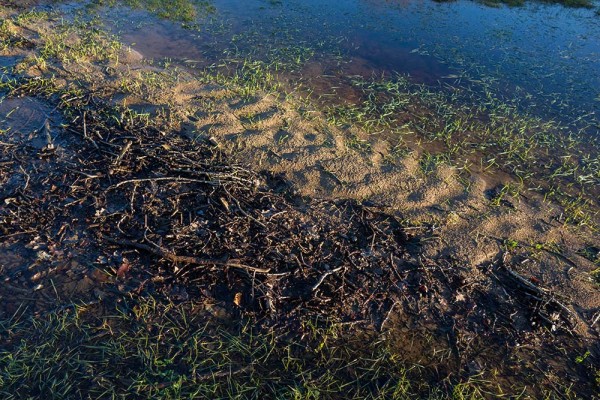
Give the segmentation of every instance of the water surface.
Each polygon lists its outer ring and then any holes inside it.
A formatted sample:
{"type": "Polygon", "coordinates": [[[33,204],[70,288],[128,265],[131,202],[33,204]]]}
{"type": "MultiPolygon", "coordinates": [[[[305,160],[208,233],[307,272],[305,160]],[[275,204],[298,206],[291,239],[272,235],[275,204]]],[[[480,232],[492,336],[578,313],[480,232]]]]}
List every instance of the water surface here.
{"type": "Polygon", "coordinates": [[[315,90],[325,92],[344,83],[331,81],[330,76],[409,74],[414,82],[434,85],[439,82],[456,84],[486,82],[486,90],[493,89],[497,94],[509,97],[519,97],[528,111],[567,123],[590,113],[597,114],[600,108],[600,17],[591,9],[574,9],[556,5],[532,3],[522,7],[501,6],[493,8],[468,0],[444,3],[425,1],[342,0],[337,1],[305,0],[268,1],[264,0],[213,0],[217,12],[199,17],[197,22],[184,28],[179,23],[152,18],[145,11],[102,10],[103,16],[124,39],[147,57],[197,62],[197,66],[218,65],[228,58],[247,57],[285,63],[295,59],[299,61],[295,77],[313,84],[315,90]]]}

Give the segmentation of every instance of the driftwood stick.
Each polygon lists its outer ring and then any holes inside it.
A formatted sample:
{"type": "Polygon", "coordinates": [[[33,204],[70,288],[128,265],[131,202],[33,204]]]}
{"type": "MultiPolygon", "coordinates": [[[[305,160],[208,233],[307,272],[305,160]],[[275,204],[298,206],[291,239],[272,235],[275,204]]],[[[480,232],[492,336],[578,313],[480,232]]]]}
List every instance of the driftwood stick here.
{"type": "Polygon", "coordinates": [[[504,269],[515,279],[524,286],[530,290],[538,294],[542,299],[545,298],[552,304],[562,310],[568,317],[572,318],[576,321],[577,320],[572,310],[568,307],[555,298],[548,290],[540,287],[534,284],[516,272],[505,266],[504,265],[504,269]]]}
{"type": "Polygon", "coordinates": [[[84,111],[83,114],[82,118],[83,120],[83,135],[84,139],[88,139],[87,130],[86,115],[86,111],[84,111]]]}
{"type": "Polygon", "coordinates": [[[218,182],[207,180],[192,179],[188,178],[176,177],[160,177],[158,178],[154,178],[134,179],[123,181],[118,183],[114,186],[115,188],[120,187],[127,184],[148,182],[167,181],[172,181],[186,183],[197,183],[214,185],[218,185],[218,182]]]}
{"type": "Polygon", "coordinates": [[[161,247],[155,247],[132,241],[124,239],[116,239],[102,235],[102,237],[106,240],[112,243],[124,245],[132,247],[152,253],[175,263],[184,263],[204,266],[213,265],[241,269],[258,273],[266,274],[270,273],[270,269],[266,269],[254,267],[239,263],[226,261],[221,259],[207,258],[203,258],[192,256],[187,256],[177,255],[170,251],[161,247]]]}
{"type": "Polygon", "coordinates": [[[132,145],[132,143],[130,140],[126,140],[124,145],[119,154],[112,164],[113,167],[117,167],[120,163],[121,161],[130,149],[132,145]]]}
{"type": "Polygon", "coordinates": [[[389,320],[393,312],[397,305],[401,304],[400,303],[399,301],[395,301],[390,308],[387,313],[380,327],[380,331],[381,329],[382,331],[386,324],[389,320]]]}
{"type": "Polygon", "coordinates": [[[506,267],[504,267],[507,272],[514,278],[522,284],[531,290],[535,291],[534,292],[542,294],[546,294],[547,290],[539,287],[534,284],[514,271],[506,267]]]}
{"type": "Polygon", "coordinates": [[[591,323],[590,327],[594,327],[594,326],[600,319],[600,311],[595,317],[591,323]]]}
{"type": "Polygon", "coordinates": [[[313,292],[318,289],[318,288],[324,281],[328,276],[333,274],[343,269],[345,267],[339,267],[329,271],[325,272],[316,283],[317,284],[313,285],[312,290],[313,292]]]}

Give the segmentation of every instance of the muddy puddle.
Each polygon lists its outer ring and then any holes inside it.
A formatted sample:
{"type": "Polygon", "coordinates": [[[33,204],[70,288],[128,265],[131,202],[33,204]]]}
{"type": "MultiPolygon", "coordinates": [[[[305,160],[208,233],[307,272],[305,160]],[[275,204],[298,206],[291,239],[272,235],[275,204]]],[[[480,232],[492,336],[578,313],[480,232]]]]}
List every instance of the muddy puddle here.
{"type": "Polygon", "coordinates": [[[15,56],[0,56],[0,70],[4,69],[4,68],[13,66],[14,65],[18,62],[20,61],[21,57],[15,56]]]}
{"type": "Polygon", "coordinates": [[[0,218],[2,227],[0,231],[0,271],[2,278],[0,317],[5,318],[19,313],[28,314],[44,310],[73,296],[87,296],[92,293],[93,280],[87,275],[89,268],[72,259],[81,259],[77,249],[82,242],[83,230],[77,227],[81,213],[77,210],[70,209],[73,199],[66,194],[56,194],[63,185],[64,173],[69,167],[81,143],[75,138],[66,138],[62,126],[64,119],[56,107],[37,97],[0,97],[0,218]]]}
{"type": "Polygon", "coordinates": [[[22,98],[0,99],[0,130],[4,131],[2,136],[4,141],[9,137],[14,140],[21,140],[24,138],[36,138],[38,131],[42,130],[46,119],[49,118],[53,110],[43,103],[33,98],[26,97],[22,98]]]}

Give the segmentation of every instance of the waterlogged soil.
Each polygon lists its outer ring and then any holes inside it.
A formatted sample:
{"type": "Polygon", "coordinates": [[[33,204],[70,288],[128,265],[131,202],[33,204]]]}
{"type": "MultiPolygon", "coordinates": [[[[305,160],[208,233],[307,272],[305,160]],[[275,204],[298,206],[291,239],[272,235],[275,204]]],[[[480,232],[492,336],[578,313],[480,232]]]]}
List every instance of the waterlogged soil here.
{"type": "MultiPolygon", "coordinates": [[[[592,393],[592,371],[576,363],[570,355],[597,351],[596,337],[581,302],[566,291],[550,290],[554,281],[532,272],[538,261],[526,261],[499,250],[475,269],[456,258],[428,257],[421,248],[438,235],[434,226],[406,226],[395,217],[371,205],[344,200],[321,201],[298,197],[286,181],[268,174],[259,175],[230,164],[226,156],[210,141],[191,141],[184,132],[160,130],[134,118],[115,123],[121,110],[101,105],[103,100],[88,94],[53,107],[54,101],[24,88],[4,99],[7,105],[45,110],[42,115],[56,120],[63,113],[65,123],[48,126],[54,148],[37,146],[36,131],[21,127],[2,144],[0,163],[2,190],[0,261],[3,283],[0,287],[2,319],[42,317],[46,312],[73,306],[111,309],[118,299],[152,295],[177,303],[191,301],[205,313],[208,322],[253,320],[257,328],[274,329],[290,341],[301,341],[306,332],[301,323],[308,317],[332,318],[350,327],[348,334],[389,341],[399,362],[420,366],[418,379],[435,386],[446,380],[490,379],[506,388],[530,387],[529,394],[539,395],[559,379],[561,385],[577,385],[582,394],[592,393]]],[[[87,382],[74,382],[92,393],[99,388],[87,382]]],[[[29,393],[26,384],[12,393],[29,393]]],[[[9,334],[5,349],[15,344],[9,334]]]]}
{"type": "MultiPolygon", "coordinates": [[[[598,268],[598,231],[565,223],[565,208],[532,191],[499,197],[504,183],[515,181],[514,176],[494,170],[467,174],[445,163],[424,169],[422,146],[399,151],[385,134],[373,137],[327,123],[324,113],[299,107],[292,100],[257,91],[250,97],[222,84],[199,81],[196,71],[225,57],[220,44],[231,39],[157,20],[144,12],[103,9],[102,13],[127,44],[116,59],[65,63],[53,58],[44,66],[9,68],[9,76],[29,85],[3,93],[0,105],[0,258],[2,317],[39,315],[75,302],[106,305],[128,296],[158,296],[174,302],[196,302],[212,319],[232,321],[249,319],[266,329],[278,328],[296,342],[304,337],[300,322],[307,316],[325,316],[349,325],[351,334],[391,343],[399,359],[408,365],[420,365],[432,386],[475,379],[492,382],[515,396],[524,388],[534,398],[548,392],[564,394],[567,387],[586,398],[596,394],[600,297],[593,271],[598,268]],[[143,80],[157,76],[168,84],[153,86],[143,80]],[[40,82],[52,75],[55,92],[40,82]],[[175,66],[159,58],[177,58],[175,66]],[[349,133],[357,136],[349,147],[349,133]],[[372,151],[360,149],[367,142],[372,151]]],[[[408,72],[418,81],[431,84],[456,70],[448,60],[426,54],[419,40],[407,41],[399,48],[391,35],[337,40],[342,50],[338,59],[303,64],[289,76],[302,76],[317,89],[352,101],[353,89],[333,86],[329,72],[358,74],[408,72]]],[[[222,30],[242,34],[264,19],[288,24],[287,11],[313,21],[301,35],[337,37],[336,23],[324,24],[308,11],[314,4],[290,6],[250,3],[243,19],[237,2],[216,2],[218,15],[205,20],[211,29],[222,25],[220,16],[229,16],[222,30]]],[[[474,17],[485,14],[481,6],[469,3],[447,4],[399,5],[345,1],[329,13],[348,28],[356,10],[369,6],[369,15],[415,12],[418,17],[441,18],[440,9],[474,17]]],[[[35,46],[4,51],[7,60],[19,53],[14,65],[44,45],[42,32],[55,30],[60,17],[25,24],[17,31],[35,46]]],[[[579,57],[585,77],[572,78],[588,95],[569,100],[563,110],[574,104],[592,110],[597,65],[579,57]]],[[[584,37],[579,50],[593,60],[596,45],[584,37]]],[[[329,38],[323,45],[327,59],[339,49],[329,38]]],[[[525,22],[515,10],[503,8],[488,12],[514,14],[518,25],[525,22]]],[[[365,31],[374,32],[382,27],[361,20],[365,31]]],[[[577,29],[594,38],[594,30],[584,23],[577,29]]],[[[540,78],[552,93],[559,86],[540,78]]],[[[566,15],[586,15],[587,11],[567,10],[566,15]]],[[[550,7],[539,10],[543,17],[556,10],[550,7]]],[[[76,12],[78,4],[71,4],[64,12],[76,12]]],[[[552,107],[540,107],[540,113],[552,113],[552,107]]]]}

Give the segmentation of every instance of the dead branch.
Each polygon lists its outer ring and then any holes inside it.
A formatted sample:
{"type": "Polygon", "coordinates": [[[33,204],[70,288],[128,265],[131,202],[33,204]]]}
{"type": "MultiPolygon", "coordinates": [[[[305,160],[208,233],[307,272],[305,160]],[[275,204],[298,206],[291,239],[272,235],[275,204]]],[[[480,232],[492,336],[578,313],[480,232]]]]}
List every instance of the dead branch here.
{"type": "Polygon", "coordinates": [[[164,258],[175,263],[181,263],[198,265],[203,266],[207,266],[214,265],[226,267],[242,269],[263,274],[268,274],[271,269],[266,269],[254,267],[243,264],[233,262],[225,261],[221,259],[209,258],[203,258],[192,256],[187,256],[177,255],[168,250],[158,246],[154,247],[140,243],[124,239],[117,239],[102,235],[103,238],[111,243],[125,245],[149,252],[164,258]]]}

